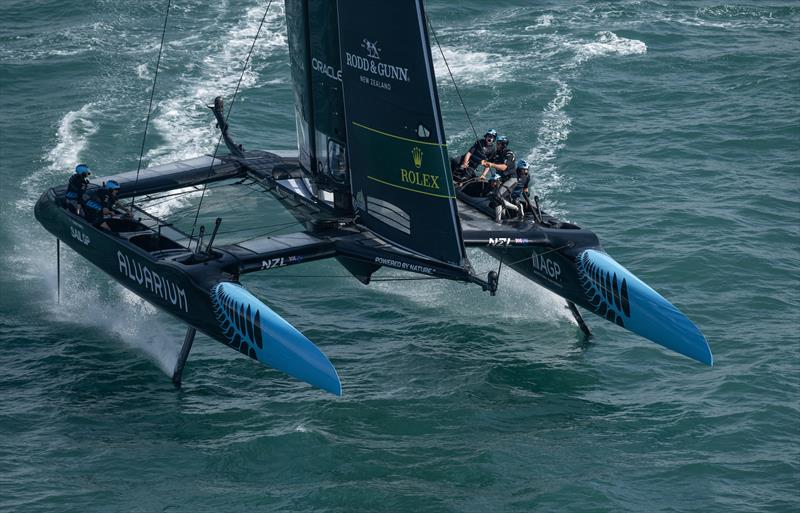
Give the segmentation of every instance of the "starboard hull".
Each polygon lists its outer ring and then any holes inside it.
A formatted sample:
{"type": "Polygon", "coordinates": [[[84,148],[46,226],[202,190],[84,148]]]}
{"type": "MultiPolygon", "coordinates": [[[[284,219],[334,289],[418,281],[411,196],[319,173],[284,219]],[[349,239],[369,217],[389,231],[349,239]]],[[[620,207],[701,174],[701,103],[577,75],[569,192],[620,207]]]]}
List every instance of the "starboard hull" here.
{"type": "MultiPolygon", "coordinates": [[[[484,249],[491,255],[508,263],[510,267],[524,276],[567,300],[572,302],[606,320],[670,349],[707,365],[713,365],[713,358],[706,339],[694,323],[677,308],[603,251],[599,245],[589,246],[566,243],[559,245],[505,246],[488,246],[484,249]]],[[[571,229],[563,236],[569,238],[571,229]]]]}

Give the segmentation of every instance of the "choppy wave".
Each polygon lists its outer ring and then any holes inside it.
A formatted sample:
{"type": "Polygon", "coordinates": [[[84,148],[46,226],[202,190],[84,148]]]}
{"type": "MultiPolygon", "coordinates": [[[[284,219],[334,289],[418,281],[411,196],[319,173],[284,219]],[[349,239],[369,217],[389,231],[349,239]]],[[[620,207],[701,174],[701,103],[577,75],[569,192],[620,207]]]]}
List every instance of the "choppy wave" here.
{"type": "MultiPolygon", "coordinates": [[[[505,83],[524,85],[535,83],[540,90],[550,84],[555,84],[554,96],[541,107],[538,127],[531,130],[529,124],[536,114],[523,112],[514,116],[507,116],[509,98],[493,95],[477,101],[468,97],[466,106],[480,106],[470,116],[480,125],[493,126],[512,137],[512,145],[519,156],[525,156],[531,165],[534,184],[548,211],[558,215],[567,213],[556,198],[559,194],[570,192],[571,180],[558,171],[558,157],[570,134],[573,114],[569,108],[574,84],[583,80],[582,69],[591,60],[612,57],[625,57],[645,54],[648,48],[643,41],[622,37],[611,31],[598,31],[593,40],[571,38],[551,28],[555,25],[568,27],[575,24],[587,25],[586,13],[558,19],[553,15],[518,9],[506,14],[510,18],[533,16],[536,24],[528,25],[523,33],[500,31],[492,35],[492,48],[505,48],[504,53],[488,51],[482,48],[482,39],[474,37],[474,30],[442,32],[438,38],[447,63],[434,47],[434,64],[444,96],[454,93],[450,71],[456,83],[464,88],[472,86],[489,86],[495,89],[505,83]],[[495,118],[497,112],[504,115],[495,118]],[[481,121],[490,116],[490,121],[481,121]]],[[[451,146],[467,145],[473,134],[468,128],[452,132],[448,141],[451,146]]],[[[512,99],[514,105],[526,104],[526,97],[541,96],[541,91],[535,90],[512,99]]]]}
{"type": "Polygon", "coordinates": [[[614,33],[609,31],[597,32],[597,41],[586,43],[577,43],[575,62],[576,65],[581,64],[589,59],[602,56],[615,55],[624,56],[642,54],[646,53],[647,49],[646,44],[641,41],[620,37],[614,33]]]}
{"type": "Polygon", "coordinates": [[[480,84],[489,84],[506,79],[510,71],[511,61],[509,57],[498,54],[473,49],[463,46],[442,46],[441,52],[437,51],[432,52],[434,65],[440,85],[446,86],[451,84],[450,72],[454,78],[457,84],[473,85],[480,84]]]}
{"type": "Polygon", "coordinates": [[[55,132],[55,144],[44,156],[45,166],[26,177],[22,183],[25,192],[16,203],[16,208],[21,211],[30,211],[41,193],[45,187],[55,182],[62,181],[66,182],[75,166],[83,159],[91,138],[98,130],[98,123],[96,119],[99,106],[93,102],[83,105],[80,109],[66,113],[61,119],[55,132]]]}

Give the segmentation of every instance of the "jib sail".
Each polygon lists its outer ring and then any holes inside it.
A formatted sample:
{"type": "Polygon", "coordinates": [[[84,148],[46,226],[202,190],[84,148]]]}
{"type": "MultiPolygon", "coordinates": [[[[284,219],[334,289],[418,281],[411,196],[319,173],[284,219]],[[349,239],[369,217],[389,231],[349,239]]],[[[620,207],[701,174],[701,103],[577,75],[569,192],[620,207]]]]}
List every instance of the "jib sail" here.
{"type": "Polygon", "coordinates": [[[438,260],[461,266],[464,262],[464,252],[445,140],[422,0],[394,0],[390,2],[376,2],[372,0],[338,0],[340,54],[351,184],[355,207],[361,223],[390,241],[438,260]]]}

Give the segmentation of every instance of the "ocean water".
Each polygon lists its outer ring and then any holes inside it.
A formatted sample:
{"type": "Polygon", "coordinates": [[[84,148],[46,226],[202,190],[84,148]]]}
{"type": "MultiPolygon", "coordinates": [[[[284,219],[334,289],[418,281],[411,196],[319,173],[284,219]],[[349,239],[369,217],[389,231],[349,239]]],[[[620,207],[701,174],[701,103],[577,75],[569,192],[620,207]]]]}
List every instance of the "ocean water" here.
{"type": "MultiPolygon", "coordinates": [[[[0,512],[413,511],[417,512],[590,511],[799,511],[800,500],[800,4],[787,1],[733,1],[427,2],[441,48],[433,50],[449,144],[460,150],[474,138],[445,65],[445,58],[478,132],[492,126],[510,137],[512,148],[532,165],[535,188],[548,210],[594,230],[615,258],[687,313],[706,334],[716,359],[709,369],[587,314],[596,337],[585,343],[558,298],[504,269],[497,298],[462,284],[436,282],[380,282],[364,287],[332,261],[247,276],[244,284],[322,347],[339,370],[345,394],[335,398],[257,363],[199,335],[178,391],[168,379],[186,328],[130,293],[66,248],[62,253],[62,303],[56,303],[55,240],[33,219],[33,204],[44,189],[66,181],[76,162],[86,162],[100,175],[136,169],[166,2],[4,0],[0,5],[0,214],[0,512]]],[[[230,99],[267,2],[252,0],[174,0],[145,151],[147,166],[212,152],[218,136],[206,105],[218,94],[230,99]]],[[[273,3],[231,116],[232,132],[246,148],[293,149],[295,139],[282,1],[273,3]]],[[[211,190],[203,201],[201,223],[222,215],[225,241],[285,224],[289,232],[299,228],[271,198],[241,187],[211,190]]],[[[199,198],[197,192],[151,205],[154,211],[190,223],[199,198]]],[[[475,268],[484,272],[498,264],[483,253],[470,253],[475,268]]]]}

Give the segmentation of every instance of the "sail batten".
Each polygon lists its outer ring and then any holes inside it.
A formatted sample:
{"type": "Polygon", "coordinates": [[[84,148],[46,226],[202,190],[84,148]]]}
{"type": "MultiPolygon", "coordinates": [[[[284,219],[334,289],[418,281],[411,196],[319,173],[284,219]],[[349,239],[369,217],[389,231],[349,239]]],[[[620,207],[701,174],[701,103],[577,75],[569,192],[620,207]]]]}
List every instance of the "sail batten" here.
{"type": "Polygon", "coordinates": [[[338,0],[339,39],[351,189],[355,210],[361,223],[384,239],[428,257],[459,266],[464,266],[465,257],[441,114],[423,8],[421,0],[407,0],[377,3],[369,0],[338,0]],[[404,212],[400,219],[386,212],[404,212]]]}

